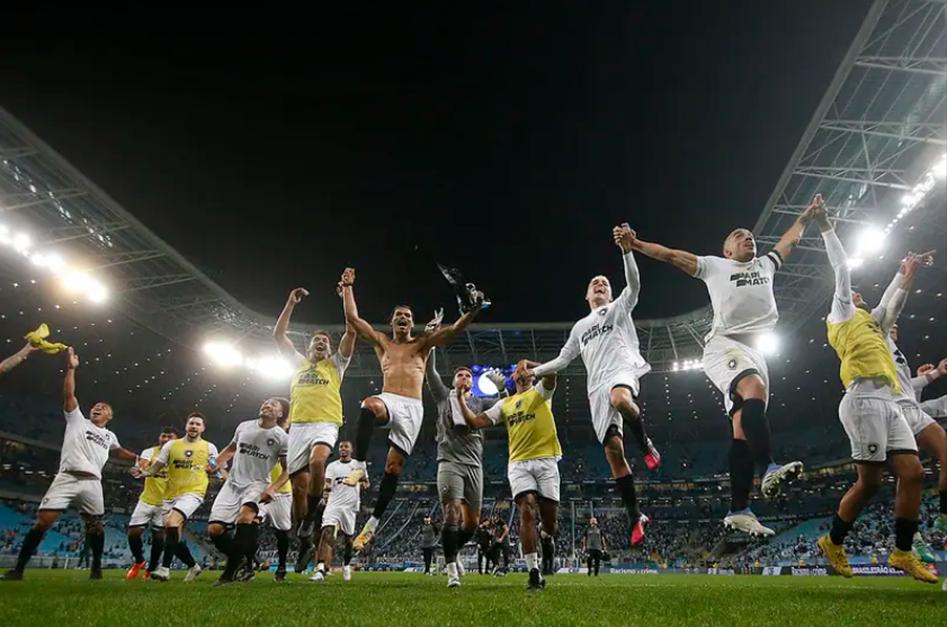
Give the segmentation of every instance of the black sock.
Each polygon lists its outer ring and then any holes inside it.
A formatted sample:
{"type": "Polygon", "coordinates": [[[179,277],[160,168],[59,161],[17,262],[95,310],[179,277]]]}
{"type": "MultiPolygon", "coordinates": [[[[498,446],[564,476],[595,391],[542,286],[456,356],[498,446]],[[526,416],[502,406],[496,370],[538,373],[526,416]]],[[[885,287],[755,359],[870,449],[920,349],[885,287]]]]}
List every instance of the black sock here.
{"type": "Polygon", "coordinates": [[[840,518],[837,513],[833,517],[832,526],[829,534],[832,543],[838,546],[842,545],[846,536],[853,526],[854,522],[847,522],[840,518]]]}
{"type": "Polygon", "coordinates": [[[635,524],[638,520],[640,516],[640,511],[638,508],[633,475],[631,474],[615,479],[616,486],[617,486],[628,515],[630,524],[635,524]]]}
{"type": "Polygon", "coordinates": [[[591,553],[587,558],[587,570],[588,570],[587,574],[590,578],[591,577],[593,572],[593,559],[591,555],[591,553]]]}
{"type": "Polygon", "coordinates": [[[375,506],[372,515],[376,518],[380,520],[395,493],[400,476],[392,473],[385,472],[379,488],[379,492],[375,506]]]}
{"type": "Polygon", "coordinates": [[[186,542],[182,540],[178,543],[175,554],[176,557],[189,568],[195,566],[196,562],[193,557],[186,542]]]}
{"type": "Polygon", "coordinates": [[[217,549],[220,552],[225,556],[229,556],[232,550],[233,538],[228,530],[223,533],[215,536],[211,536],[211,541],[217,549]]]}
{"type": "Polygon", "coordinates": [[[42,541],[46,532],[32,527],[27,534],[21,546],[16,565],[15,570],[22,572],[35,551],[42,541]]]}
{"type": "Polygon", "coordinates": [[[252,569],[253,561],[256,549],[256,542],[258,526],[252,523],[241,523],[236,525],[235,535],[233,540],[225,569],[222,578],[228,579],[232,578],[237,570],[246,559],[252,569]]]}
{"type": "Polygon", "coordinates": [[[159,566],[164,546],[164,531],[156,532],[152,529],[150,540],[151,544],[149,564],[148,567],[149,572],[153,571],[159,566]]]}
{"type": "Polygon", "coordinates": [[[623,418],[624,425],[626,426],[634,438],[639,448],[642,453],[647,453],[649,449],[646,435],[640,414],[636,416],[632,414],[628,414],[620,412],[623,418]]]}
{"type": "Polygon", "coordinates": [[[441,532],[441,538],[445,561],[448,564],[456,560],[457,552],[457,544],[458,528],[456,524],[445,524],[441,532]]]}
{"type": "Polygon", "coordinates": [[[942,514],[947,515],[947,490],[939,490],[939,512],[942,514]]]}
{"type": "Polygon", "coordinates": [[[343,565],[347,566],[350,564],[353,554],[353,546],[351,540],[346,541],[344,550],[343,555],[343,565]]]}
{"type": "Polygon", "coordinates": [[[919,521],[898,517],[895,521],[895,544],[897,549],[904,551],[911,551],[913,538],[919,527],[919,521]]]}
{"type": "Polygon", "coordinates": [[[278,567],[281,569],[285,569],[290,540],[289,537],[289,532],[284,530],[276,530],[274,534],[276,538],[278,558],[278,567]]]}
{"type": "Polygon", "coordinates": [[[551,563],[555,550],[555,542],[553,537],[547,535],[546,537],[542,537],[540,542],[542,554],[542,561],[544,565],[547,561],[551,563]]]}
{"type": "Polygon", "coordinates": [[[771,455],[770,430],[765,411],[765,402],[760,399],[750,399],[743,402],[741,410],[741,424],[751,451],[753,460],[760,474],[764,473],[773,460],[771,455]]]}
{"type": "Polygon", "coordinates": [[[97,533],[86,533],[86,540],[91,549],[92,556],[91,569],[96,570],[101,569],[101,560],[104,549],[104,543],[105,539],[104,534],[104,530],[97,533]]]}
{"type": "Polygon", "coordinates": [[[353,453],[353,458],[359,461],[364,461],[366,460],[373,431],[375,426],[376,418],[373,412],[368,407],[362,407],[357,424],[355,443],[353,453]]]}
{"type": "MultiPolygon", "coordinates": [[[[241,547],[246,560],[250,568],[254,568],[256,554],[259,530],[259,525],[251,523],[246,525],[249,529],[244,532],[244,539],[241,547]]],[[[238,529],[242,525],[237,525],[238,529]]]]}
{"type": "Polygon", "coordinates": [[[748,508],[750,492],[753,480],[753,461],[747,441],[734,439],[733,438],[729,455],[731,492],[731,513],[748,508]]]}
{"type": "Polygon", "coordinates": [[[179,540],[180,529],[172,529],[168,528],[165,534],[164,552],[162,560],[162,567],[170,568],[176,553],[179,540]]]}
{"type": "Polygon", "coordinates": [[[144,561],[143,546],[142,535],[128,535],[128,541],[130,550],[133,556],[135,565],[144,561]]]}

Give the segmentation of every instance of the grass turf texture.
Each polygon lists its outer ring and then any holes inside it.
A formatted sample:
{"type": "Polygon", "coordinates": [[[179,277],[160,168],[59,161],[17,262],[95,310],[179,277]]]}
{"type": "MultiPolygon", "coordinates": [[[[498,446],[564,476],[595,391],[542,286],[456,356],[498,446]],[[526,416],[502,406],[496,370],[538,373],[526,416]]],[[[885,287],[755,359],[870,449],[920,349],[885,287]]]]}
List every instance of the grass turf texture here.
{"type": "Polygon", "coordinates": [[[172,582],[124,581],[122,571],[106,571],[103,581],[89,581],[85,571],[28,570],[23,582],[0,582],[0,617],[3,625],[133,625],[152,627],[164,625],[314,625],[505,625],[755,625],[941,625],[947,611],[947,597],[938,586],[927,585],[902,577],[855,578],[676,575],[604,575],[596,579],[581,575],[552,576],[543,592],[527,593],[525,574],[496,578],[467,574],[460,590],[448,590],[445,578],[402,573],[355,573],[352,582],[343,582],[339,573],[320,585],[290,573],[287,584],[275,584],[269,574],[258,575],[256,581],[212,589],[217,573],[205,572],[195,583],[183,584],[181,571],[174,571],[172,582]]]}

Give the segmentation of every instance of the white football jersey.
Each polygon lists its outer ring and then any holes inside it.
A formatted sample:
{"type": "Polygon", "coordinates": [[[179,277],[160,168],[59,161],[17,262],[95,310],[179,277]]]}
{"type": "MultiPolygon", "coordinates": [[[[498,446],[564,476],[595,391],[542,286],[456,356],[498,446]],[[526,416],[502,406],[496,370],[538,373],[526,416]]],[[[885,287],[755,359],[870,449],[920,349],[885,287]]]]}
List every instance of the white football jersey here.
{"type": "Polygon", "coordinates": [[[236,450],[231,464],[229,481],[235,486],[242,487],[255,483],[264,482],[269,483],[272,470],[281,457],[287,454],[288,433],[276,425],[268,429],[261,427],[259,419],[241,422],[237,428],[231,444],[235,444],[236,450]]]}
{"type": "Polygon", "coordinates": [[[697,270],[694,276],[704,281],[707,286],[714,314],[712,329],[704,340],[708,340],[715,335],[741,335],[772,331],[779,319],[774,293],[774,275],[783,263],[779,255],[774,249],[762,257],[755,257],[746,263],[715,256],[697,256],[697,270]]]}
{"type": "Polygon", "coordinates": [[[343,481],[355,467],[352,461],[346,462],[337,459],[327,466],[325,474],[325,481],[331,487],[326,507],[340,508],[344,510],[350,510],[357,513],[360,506],[360,485],[352,486],[346,485],[343,481]]]}
{"type": "Polygon", "coordinates": [[[109,430],[97,426],[85,417],[78,407],[72,411],[65,413],[66,427],[62,447],[60,467],[59,472],[77,472],[89,474],[101,479],[101,471],[108,459],[110,450],[120,446],[117,436],[109,430]]]}

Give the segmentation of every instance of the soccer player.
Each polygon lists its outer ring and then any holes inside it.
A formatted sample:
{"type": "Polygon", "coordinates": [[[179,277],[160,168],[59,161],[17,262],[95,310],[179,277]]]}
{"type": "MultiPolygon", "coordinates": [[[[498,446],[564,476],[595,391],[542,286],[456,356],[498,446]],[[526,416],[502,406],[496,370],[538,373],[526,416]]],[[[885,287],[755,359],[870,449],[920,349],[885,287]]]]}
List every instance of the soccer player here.
{"type": "Polygon", "coordinates": [[[110,456],[133,461],[138,460],[136,455],[120,446],[117,436],[105,427],[113,419],[113,408],[107,403],[99,401],[90,409],[90,419],[86,419],[79,407],[76,395],[76,370],[79,365],[79,357],[70,346],[67,350],[67,362],[63,390],[66,427],[63,442],[59,470],[39,505],[35,522],[22,543],[15,567],[4,575],[3,580],[21,580],[26,566],[47,532],[70,505],[78,508],[85,524],[85,543],[90,547],[92,556],[90,579],[102,579],[101,562],[104,545],[104,528],[101,520],[105,512],[101,478],[101,471],[110,456]]]}
{"type": "Polygon", "coordinates": [[[261,405],[257,419],[242,422],[237,426],[232,440],[217,458],[217,464],[221,466],[232,459],[228,477],[215,498],[209,518],[208,533],[217,548],[227,556],[227,564],[215,586],[220,586],[234,582],[237,570],[245,561],[252,570],[257,549],[259,527],[257,520],[261,505],[271,502],[279,488],[289,480],[288,472],[284,470],[275,481],[271,481],[273,470],[279,463],[285,470],[289,435],[277,423],[289,410],[290,402],[280,398],[269,398],[261,405]],[[230,539],[226,532],[230,525],[235,526],[234,539],[230,539]]]}
{"type": "MultiPolygon", "coordinates": [[[[933,418],[924,411],[918,401],[922,390],[930,381],[929,377],[922,375],[912,378],[910,368],[905,357],[896,344],[899,336],[898,324],[893,324],[888,332],[888,346],[892,353],[901,390],[896,399],[914,435],[918,447],[936,458],[940,466],[938,482],[939,498],[939,515],[935,520],[934,529],[942,534],[947,533],[947,433],[933,418]]],[[[925,561],[932,562],[936,560],[918,531],[913,540],[913,549],[925,561]]],[[[879,307],[884,306],[889,293],[898,288],[901,278],[898,274],[886,292],[879,307]]],[[[856,304],[863,300],[861,294],[854,292],[853,299],[856,304]]],[[[947,360],[941,363],[947,368],[947,360]]]]}
{"type": "Polygon", "coordinates": [[[594,576],[599,576],[600,564],[603,552],[606,549],[604,537],[595,517],[591,517],[583,539],[583,548],[587,554],[588,576],[592,576],[594,571],[594,576]]]}
{"type": "Polygon", "coordinates": [[[362,477],[356,485],[349,485],[347,479],[350,475],[353,465],[351,441],[345,440],[338,443],[339,459],[329,464],[326,470],[327,481],[325,489],[328,493],[320,539],[319,556],[316,571],[310,579],[317,582],[324,580],[332,562],[334,546],[340,534],[344,537],[345,544],[343,559],[343,580],[348,582],[351,578],[352,538],[355,531],[356,517],[360,507],[360,489],[369,487],[367,475],[362,477]]]}
{"type": "Polygon", "coordinates": [[[473,371],[463,366],[455,369],[452,388],[448,388],[443,382],[436,368],[436,349],[431,351],[427,365],[426,380],[437,407],[436,437],[437,441],[437,485],[444,516],[441,538],[448,578],[448,588],[461,586],[458,552],[475,533],[479,525],[483,494],[483,434],[478,430],[470,429],[464,420],[456,399],[458,385],[462,388],[468,404],[476,415],[482,413],[497,403],[496,399],[483,399],[472,395],[473,371]]]}
{"type": "Polygon", "coordinates": [[[499,513],[494,518],[491,528],[492,532],[491,545],[491,553],[494,564],[493,574],[496,576],[505,576],[509,569],[509,560],[511,551],[510,542],[510,527],[499,513]],[[500,565],[502,555],[502,566],[500,565]]]}
{"type": "MultiPolygon", "coordinates": [[[[932,364],[925,364],[917,368],[917,376],[913,379],[915,392],[918,399],[920,398],[923,388],[932,383],[939,378],[947,376],[947,359],[942,359],[936,367],[932,364]]],[[[921,410],[931,416],[937,418],[942,418],[947,417],[947,394],[939,397],[920,402],[921,410]]]]}
{"type": "Polygon", "coordinates": [[[835,289],[830,312],[826,320],[828,339],[841,361],[840,376],[846,390],[839,407],[839,418],[850,440],[852,456],[859,478],[841,499],[829,533],[818,540],[818,546],[836,571],[847,578],[853,576],[842,544],[859,512],[881,486],[885,462],[889,464],[897,479],[895,506],[895,548],[889,556],[888,564],[924,582],[937,583],[938,578],[929,572],[911,550],[913,537],[918,528],[923,472],[913,434],[897,401],[897,396],[901,391],[895,364],[886,341],[887,331],[895,321],[921,261],[921,257],[911,254],[902,262],[899,284],[884,304],[870,311],[861,298],[854,298],[846,253],[826,215],[820,199],[813,217],[821,231],[829,261],[835,274],[835,289]]]}
{"type": "Polygon", "coordinates": [[[346,267],[339,284],[343,297],[347,324],[372,345],[379,360],[383,375],[383,393],[363,399],[356,431],[353,471],[347,480],[352,486],[364,476],[371,437],[376,425],[389,425],[389,448],[378,496],[371,516],[353,543],[354,550],[360,551],[372,540],[381,517],[394,495],[405,461],[412,451],[420,429],[423,417],[421,394],[426,362],[433,347],[445,345],[468,326],[478,313],[482,299],[454,323],[418,337],[412,335],[414,320],[411,308],[403,305],[396,306],[390,316],[391,336],[376,330],[359,316],[354,294],[355,270],[346,267]]]}
{"type": "Polygon", "coordinates": [[[641,240],[632,232],[632,249],[650,257],[667,263],[706,283],[714,314],[712,329],[705,339],[703,365],[705,372],[723,396],[726,409],[731,418],[732,438],[729,456],[731,491],[731,507],[723,522],[726,527],[757,536],[772,536],[774,532],[760,523],[748,505],[755,465],[761,476],[761,494],[769,499],[779,494],[785,484],[799,476],[804,468],[802,462],[794,461],[784,465],[775,464],[771,455],[770,432],[766,411],[769,393],[768,369],[764,356],[755,346],[758,339],[774,329],[778,316],[773,287],[775,274],[798,243],[821,197],[817,194],[811,204],[764,257],[757,257],[757,247],[753,233],[743,227],[732,231],[723,242],[723,257],[701,256],[641,240]]]}
{"type": "Polygon", "coordinates": [[[437,543],[437,539],[440,534],[440,530],[437,524],[433,522],[431,516],[427,514],[424,518],[421,530],[421,546],[424,564],[424,574],[431,576],[434,574],[431,568],[433,558],[437,543]]]}
{"type": "Polygon", "coordinates": [[[158,476],[166,467],[168,478],[164,496],[165,520],[165,546],[161,564],[151,575],[152,580],[163,582],[169,580],[171,563],[177,554],[189,569],[183,581],[192,582],[202,570],[189,553],[179,554],[179,545],[186,545],[182,538],[187,521],[203,503],[209,480],[208,473],[215,472],[218,451],[215,445],[203,439],[202,435],[206,429],[206,420],[202,413],[193,410],[186,418],[185,437],[169,441],[162,447],[154,461],[148,468],[138,471],[136,475],[142,477],[158,476]]]}
{"type": "Polygon", "coordinates": [[[617,300],[613,301],[611,286],[606,276],[594,276],[588,285],[585,298],[591,312],[574,324],[567,341],[557,358],[536,367],[531,374],[539,377],[559,371],[580,355],[587,370],[587,389],[594,431],[604,453],[629,518],[630,542],[634,546],[643,542],[646,526],[651,520],[638,509],[633,475],[625,456],[623,442],[623,423],[628,425],[649,469],[654,470],[660,466],[660,455],[646,434],[639,409],[634,400],[640,389],[639,379],[651,369],[640,353],[637,334],[631,314],[639,301],[640,278],[633,251],[634,234],[626,223],[613,228],[613,240],[622,252],[626,284],[617,300]]]}
{"type": "MultiPolygon", "coordinates": [[[[163,508],[165,487],[167,483],[167,470],[163,470],[160,475],[146,478],[138,501],[130,517],[128,527],[128,542],[134,561],[133,566],[126,572],[126,580],[135,579],[146,564],[143,551],[143,535],[146,527],[151,527],[151,551],[149,567],[146,573],[146,577],[158,567],[164,544],[164,533],[163,526],[164,512],[163,508]]],[[[142,469],[147,468],[167,442],[177,438],[177,432],[172,426],[166,426],[159,435],[158,445],[146,449],[140,454],[138,464],[142,469]]]]}
{"type": "Polygon", "coordinates": [[[541,573],[538,558],[538,521],[546,533],[554,537],[557,531],[560,484],[558,461],[562,454],[551,406],[556,384],[556,375],[546,375],[535,387],[527,368],[527,363],[523,360],[512,375],[517,392],[483,413],[475,415],[467,404],[462,385],[457,384],[459,406],[467,423],[471,428],[480,429],[503,422],[507,428],[509,445],[508,478],[513,496],[520,513],[520,538],[529,575],[528,590],[539,590],[545,587],[545,580],[541,573]]]}
{"type": "Polygon", "coordinates": [[[478,573],[482,575],[486,573],[489,574],[491,562],[490,551],[492,540],[491,526],[493,521],[489,518],[485,518],[480,524],[476,531],[477,554],[478,573]]]}
{"type": "Polygon", "coordinates": [[[274,329],[274,337],[282,355],[293,362],[295,370],[292,378],[290,398],[291,402],[290,416],[291,424],[288,454],[288,470],[291,476],[293,499],[293,515],[298,524],[299,551],[295,569],[297,573],[304,571],[312,557],[314,531],[321,528],[320,517],[326,462],[337,441],[339,429],[343,422],[343,412],[340,390],[343,376],[352,356],[356,340],[355,330],[348,325],[335,353],[331,353],[331,338],[327,332],[318,330],[312,333],[306,357],[297,351],[288,335],[290,319],[296,305],[309,293],[303,288],[295,288],[289,295],[274,329]]]}
{"type": "MultiPolygon", "coordinates": [[[[291,482],[287,481],[277,489],[271,501],[260,506],[259,523],[268,523],[273,527],[277,545],[278,564],[274,576],[275,581],[280,582],[285,581],[286,571],[286,564],[290,540],[290,531],[292,527],[291,508],[293,499],[291,482]]],[[[270,482],[276,484],[283,471],[283,466],[278,462],[272,470],[270,482]]],[[[289,423],[288,411],[276,422],[284,431],[288,431],[289,423]]]]}

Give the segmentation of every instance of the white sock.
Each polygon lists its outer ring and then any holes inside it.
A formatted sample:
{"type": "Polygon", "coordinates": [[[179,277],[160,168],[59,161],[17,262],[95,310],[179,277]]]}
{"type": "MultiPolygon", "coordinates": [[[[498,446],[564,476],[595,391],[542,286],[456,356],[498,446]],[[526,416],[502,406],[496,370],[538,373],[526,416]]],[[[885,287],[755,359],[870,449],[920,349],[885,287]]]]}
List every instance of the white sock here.
{"type": "Polygon", "coordinates": [[[377,527],[380,521],[379,519],[372,515],[367,522],[365,528],[373,532],[377,527]]]}
{"type": "Polygon", "coordinates": [[[325,570],[325,566],[324,562],[318,562],[317,567],[317,571],[323,572],[324,573],[326,569],[325,570]]]}
{"type": "Polygon", "coordinates": [[[916,531],[912,539],[913,542],[922,542],[923,540],[921,535],[919,531],[916,531]]]}
{"type": "Polygon", "coordinates": [[[450,563],[446,564],[446,569],[449,577],[454,578],[458,577],[457,569],[457,565],[455,561],[450,563]]]}
{"type": "Polygon", "coordinates": [[[537,565],[538,556],[539,555],[535,552],[525,554],[525,559],[528,572],[539,567],[537,565]]]}

